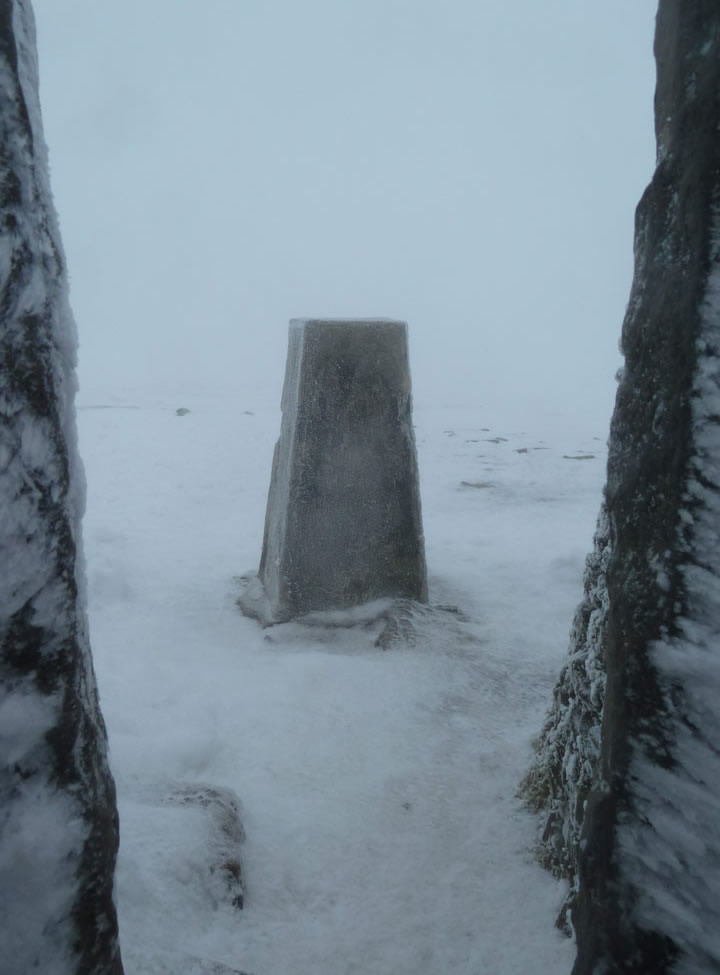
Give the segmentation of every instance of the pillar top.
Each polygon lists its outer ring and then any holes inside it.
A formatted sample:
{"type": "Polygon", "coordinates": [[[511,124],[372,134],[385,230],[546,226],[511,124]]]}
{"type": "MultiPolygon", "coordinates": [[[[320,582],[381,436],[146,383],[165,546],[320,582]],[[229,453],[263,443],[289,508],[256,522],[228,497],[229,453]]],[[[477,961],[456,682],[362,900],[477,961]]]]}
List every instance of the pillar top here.
{"type": "Polygon", "coordinates": [[[296,329],[301,330],[307,327],[320,326],[346,328],[355,327],[380,326],[392,328],[399,327],[407,330],[407,322],[388,318],[318,318],[294,318],[290,320],[290,329],[296,329]]]}

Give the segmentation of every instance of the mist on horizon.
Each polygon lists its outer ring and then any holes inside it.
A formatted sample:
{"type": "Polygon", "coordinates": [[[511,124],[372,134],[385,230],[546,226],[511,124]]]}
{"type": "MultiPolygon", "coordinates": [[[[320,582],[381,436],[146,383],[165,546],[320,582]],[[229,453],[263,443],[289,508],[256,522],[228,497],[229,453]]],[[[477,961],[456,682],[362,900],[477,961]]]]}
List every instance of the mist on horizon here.
{"type": "Polygon", "coordinates": [[[501,405],[585,413],[594,422],[605,422],[612,407],[620,330],[632,276],[633,212],[654,167],[652,36],[656,3],[644,0],[581,7],[571,0],[548,5],[394,0],[357,3],[310,0],[305,5],[208,0],[201,14],[190,0],[131,0],[121,5],[35,0],[43,112],[55,196],[71,277],[71,298],[80,336],[80,379],[82,387],[237,388],[246,391],[248,408],[279,405],[290,317],[391,317],[408,321],[416,405],[501,405]]]}

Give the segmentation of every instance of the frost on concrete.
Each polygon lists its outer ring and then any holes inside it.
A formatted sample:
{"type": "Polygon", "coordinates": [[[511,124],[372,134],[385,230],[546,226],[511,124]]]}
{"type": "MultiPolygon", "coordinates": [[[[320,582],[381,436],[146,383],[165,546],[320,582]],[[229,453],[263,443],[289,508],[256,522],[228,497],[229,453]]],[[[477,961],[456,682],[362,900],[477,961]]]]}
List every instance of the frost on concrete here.
{"type": "Polygon", "coordinates": [[[611,427],[606,494],[608,556],[603,572],[596,572],[599,641],[573,639],[571,660],[558,685],[553,710],[541,738],[537,762],[526,780],[527,795],[546,816],[541,849],[548,865],[571,880],[570,907],[578,950],[574,975],[604,972],[700,973],[720,971],[720,943],[717,921],[720,898],[720,721],[717,704],[720,687],[720,48],[720,8],[714,0],[660,0],[655,39],[657,168],[636,215],[635,274],[621,339],[625,362],[611,427]],[[592,695],[593,676],[603,662],[606,676],[601,709],[592,695]]]}
{"type": "Polygon", "coordinates": [[[281,433],[274,455],[259,574],[239,599],[244,611],[267,622],[283,621],[315,611],[344,609],[386,597],[407,597],[421,601],[427,600],[427,580],[412,409],[406,323],[381,319],[361,320],[292,320],[283,396],[281,433]]]}
{"type": "Polygon", "coordinates": [[[39,104],[34,22],[28,0],[0,2],[0,442],[0,823],[0,943],[4,960],[12,960],[13,972],[42,971],[44,975],[121,974],[112,886],[118,834],[114,787],[108,766],[105,729],[99,708],[87,632],[80,526],[84,503],[84,482],[77,449],[74,408],[75,329],[69,307],[64,259],[50,191],[39,104]]]}

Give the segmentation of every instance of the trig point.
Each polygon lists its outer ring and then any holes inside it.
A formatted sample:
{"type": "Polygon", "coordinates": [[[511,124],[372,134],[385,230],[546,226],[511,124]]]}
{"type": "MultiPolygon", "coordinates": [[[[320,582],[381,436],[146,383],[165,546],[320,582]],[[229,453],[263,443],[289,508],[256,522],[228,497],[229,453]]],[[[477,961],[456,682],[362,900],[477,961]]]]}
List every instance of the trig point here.
{"type": "Polygon", "coordinates": [[[313,611],[352,607],[382,597],[408,597],[421,601],[427,600],[427,583],[415,443],[411,413],[411,394],[406,323],[397,321],[307,319],[290,322],[288,358],[282,400],[282,426],[274,455],[259,576],[264,591],[263,612],[241,600],[243,607],[270,622],[283,621],[313,611]]]}

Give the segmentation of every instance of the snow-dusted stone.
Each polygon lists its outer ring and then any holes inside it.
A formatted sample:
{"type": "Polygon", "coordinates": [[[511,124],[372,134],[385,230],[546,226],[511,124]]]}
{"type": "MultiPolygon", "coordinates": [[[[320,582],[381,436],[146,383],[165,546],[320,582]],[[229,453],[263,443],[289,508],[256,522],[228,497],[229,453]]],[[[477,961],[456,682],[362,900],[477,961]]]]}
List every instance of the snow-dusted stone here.
{"type": "Polygon", "coordinates": [[[84,479],[77,448],[74,407],[75,329],[69,308],[64,258],[50,192],[39,105],[34,22],[29,0],[0,1],[0,443],[0,971],[22,975],[122,975],[112,884],[119,834],[114,785],[108,766],[106,733],[99,707],[88,638],[80,521],[84,506],[84,479]]]}
{"type": "Polygon", "coordinates": [[[537,761],[524,785],[534,804],[547,812],[541,850],[547,863],[572,881],[570,904],[578,951],[574,975],[621,972],[686,975],[720,971],[718,908],[720,901],[720,363],[720,6],[716,0],[660,0],[655,36],[657,169],[636,211],[635,276],[621,338],[625,361],[611,427],[606,499],[586,580],[586,598],[576,620],[569,662],[556,689],[555,702],[539,744],[537,761]]]}
{"type": "Polygon", "coordinates": [[[209,872],[220,877],[221,897],[226,898],[234,908],[241,910],[244,905],[244,890],[239,849],[245,838],[244,830],[240,817],[240,801],[232,790],[215,786],[182,784],[173,789],[164,801],[168,804],[184,807],[198,807],[206,810],[213,827],[210,845],[213,862],[209,864],[209,872]]]}
{"type": "Polygon", "coordinates": [[[265,617],[278,622],[316,610],[343,609],[383,597],[403,596],[425,602],[428,594],[414,433],[411,414],[411,392],[406,323],[386,320],[310,320],[292,320],[283,396],[281,433],[274,455],[259,576],[266,600],[265,617]]]}

